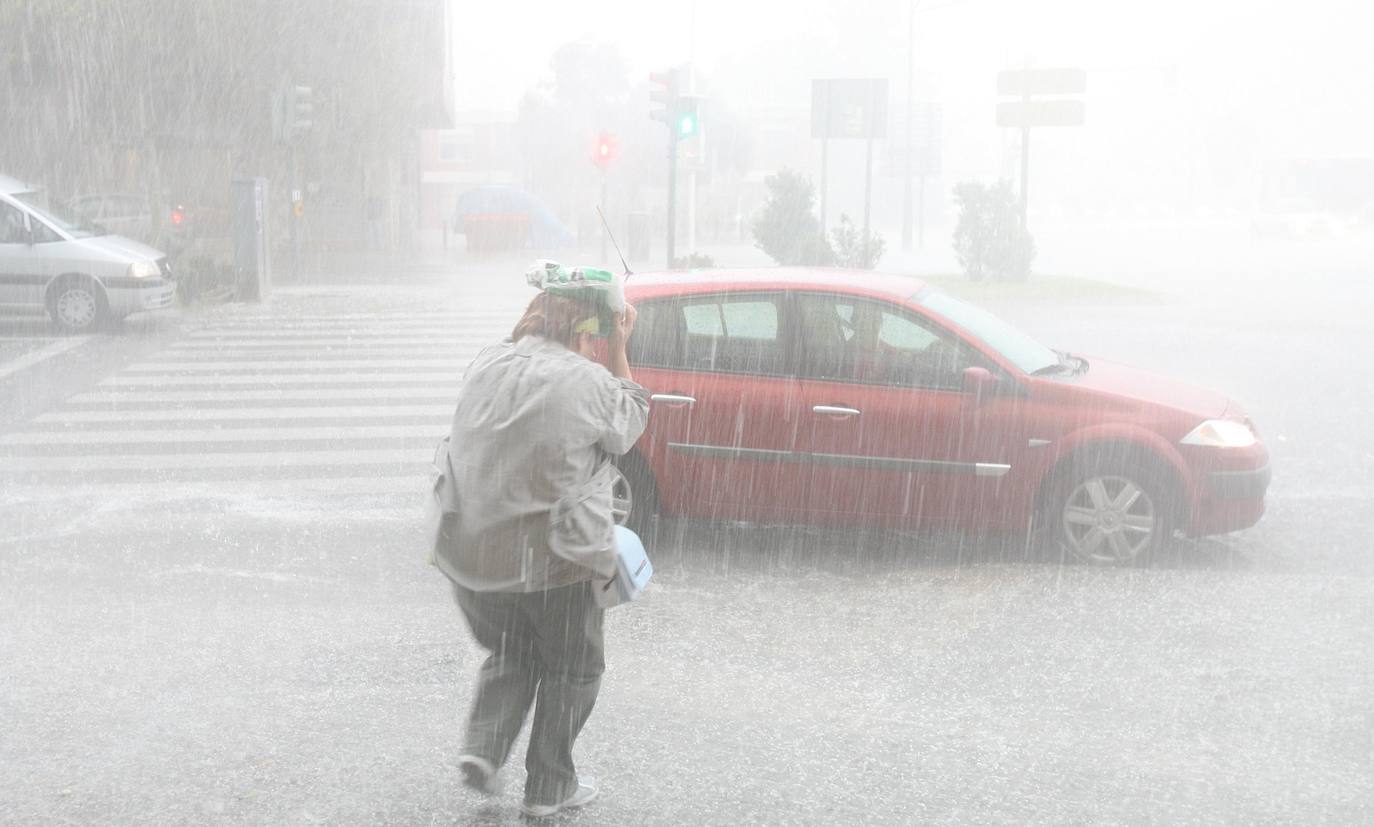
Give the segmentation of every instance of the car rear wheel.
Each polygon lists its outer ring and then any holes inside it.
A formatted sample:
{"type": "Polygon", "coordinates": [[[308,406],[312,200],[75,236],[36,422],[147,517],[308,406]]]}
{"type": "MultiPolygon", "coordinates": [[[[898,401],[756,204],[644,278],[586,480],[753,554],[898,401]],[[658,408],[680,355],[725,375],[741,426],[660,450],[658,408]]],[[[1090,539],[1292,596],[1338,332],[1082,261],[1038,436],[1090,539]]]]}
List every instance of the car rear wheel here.
{"type": "Polygon", "coordinates": [[[619,459],[613,467],[612,492],[612,511],[615,522],[634,531],[644,539],[645,530],[657,512],[657,492],[651,472],[637,455],[632,454],[619,459]]]}
{"type": "Polygon", "coordinates": [[[1126,566],[1148,564],[1172,536],[1174,521],[1167,489],[1160,474],[1145,466],[1135,467],[1102,465],[1081,470],[1069,477],[1058,487],[1045,518],[1046,527],[1063,558],[1088,564],[1126,566]]]}
{"type": "Polygon", "coordinates": [[[48,295],[48,312],[54,323],[66,333],[85,333],[96,329],[107,321],[109,312],[107,301],[102,290],[92,281],[82,278],[69,278],[55,284],[48,295]]]}

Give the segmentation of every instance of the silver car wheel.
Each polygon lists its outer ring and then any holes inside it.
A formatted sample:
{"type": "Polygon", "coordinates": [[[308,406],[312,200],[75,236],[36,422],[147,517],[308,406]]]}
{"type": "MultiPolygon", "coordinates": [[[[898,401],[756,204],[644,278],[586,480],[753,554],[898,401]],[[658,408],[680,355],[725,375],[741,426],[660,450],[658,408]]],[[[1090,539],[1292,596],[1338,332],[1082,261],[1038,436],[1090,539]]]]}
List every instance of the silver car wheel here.
{"type": "Polygon", "coordinates": [[[633,509],[633,492],[628,479],[624,475],[619,468],[613,466],[613,475],[611,491],[612,497],[612,514],[614,521],[617,525],[626,525],[633,509]]]}
{"type": "Polygon", "coordinates": [[[1160,527],[1155,505],[1147,493],[1131,479],[1119,476],[1093,476],[1084,480],[1071,492],[1064,505],[1062,514],[1063,540],[1069,551],[1081,560],[1101,564],[1121,564],[1133,561],[1150,548],[1160,527]]]}
{"type": "Polygon", "coordinates": [[[75,330],[84,329],[92,325],[98,315],[98,304],[96,296],[90,288],[78,286],[64,288],[56,300],[56,312],[59,321],[63,326],[75,330]]]}

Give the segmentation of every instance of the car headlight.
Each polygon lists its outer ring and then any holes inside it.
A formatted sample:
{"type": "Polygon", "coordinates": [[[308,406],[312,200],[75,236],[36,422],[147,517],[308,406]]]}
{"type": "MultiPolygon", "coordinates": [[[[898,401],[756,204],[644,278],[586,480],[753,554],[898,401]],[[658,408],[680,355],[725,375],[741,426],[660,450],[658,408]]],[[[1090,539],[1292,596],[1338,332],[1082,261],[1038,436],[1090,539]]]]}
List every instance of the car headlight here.
{"type": "Polygon", "coordinates": [[[140,261],[131,265],[129,271],[130,278],[152,278],[160,276],[161,272],[156,262],[150,261],[140,261]]]}
{"type": "Polygon", "coordinates": [[[1257,439],[1253,431],[1244,423],[1228,420],[1207,420],[1200,424],[1181,440],[1181,444],[1209,447],[1226,448],[1244,448],[1256,444],[1257,439]]]}

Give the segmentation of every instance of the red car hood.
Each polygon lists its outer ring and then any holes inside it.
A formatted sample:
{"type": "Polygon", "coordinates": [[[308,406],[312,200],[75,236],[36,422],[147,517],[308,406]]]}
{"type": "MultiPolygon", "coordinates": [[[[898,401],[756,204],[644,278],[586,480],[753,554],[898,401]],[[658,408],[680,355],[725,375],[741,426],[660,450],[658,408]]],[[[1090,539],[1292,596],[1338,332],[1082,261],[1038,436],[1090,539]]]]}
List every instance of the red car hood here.
{"type": "Polygon", "coordinates": [[[1193,414],[1202,419],[1221,417],[1230,404],[1229,398],[1218,392],[1179,381],[1144,370],[1098,358],[1086,357],[1090,366],[1086,372],[1063,380],[1066,384],[1089,391],[1136,400],[1143,403],[1166,407],[1193,414]]]}

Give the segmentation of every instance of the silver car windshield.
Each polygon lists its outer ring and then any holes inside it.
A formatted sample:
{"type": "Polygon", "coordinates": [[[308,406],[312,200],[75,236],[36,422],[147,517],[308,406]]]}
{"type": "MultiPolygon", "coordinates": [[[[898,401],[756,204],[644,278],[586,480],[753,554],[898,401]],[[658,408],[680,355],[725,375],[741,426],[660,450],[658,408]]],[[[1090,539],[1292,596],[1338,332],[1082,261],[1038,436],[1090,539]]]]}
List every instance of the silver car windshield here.
{"type": "Polygon", "coordinates": [[[1058,365],[1061,360],[1057,353],[991,313],[934,289],[925,289],[913,297],[919,305],[939,314],[961,327],[1027,374],[1033,374],[1058,365]]]}
{"type": "Polygon", "coordinates": [[[37,203],[38,198],[36,193],[15,193],[13,197],[24,203],[29,210],[51,226],[75,238],[83,238],[109,234],[97,225],[61,215],[37,203]]]}

